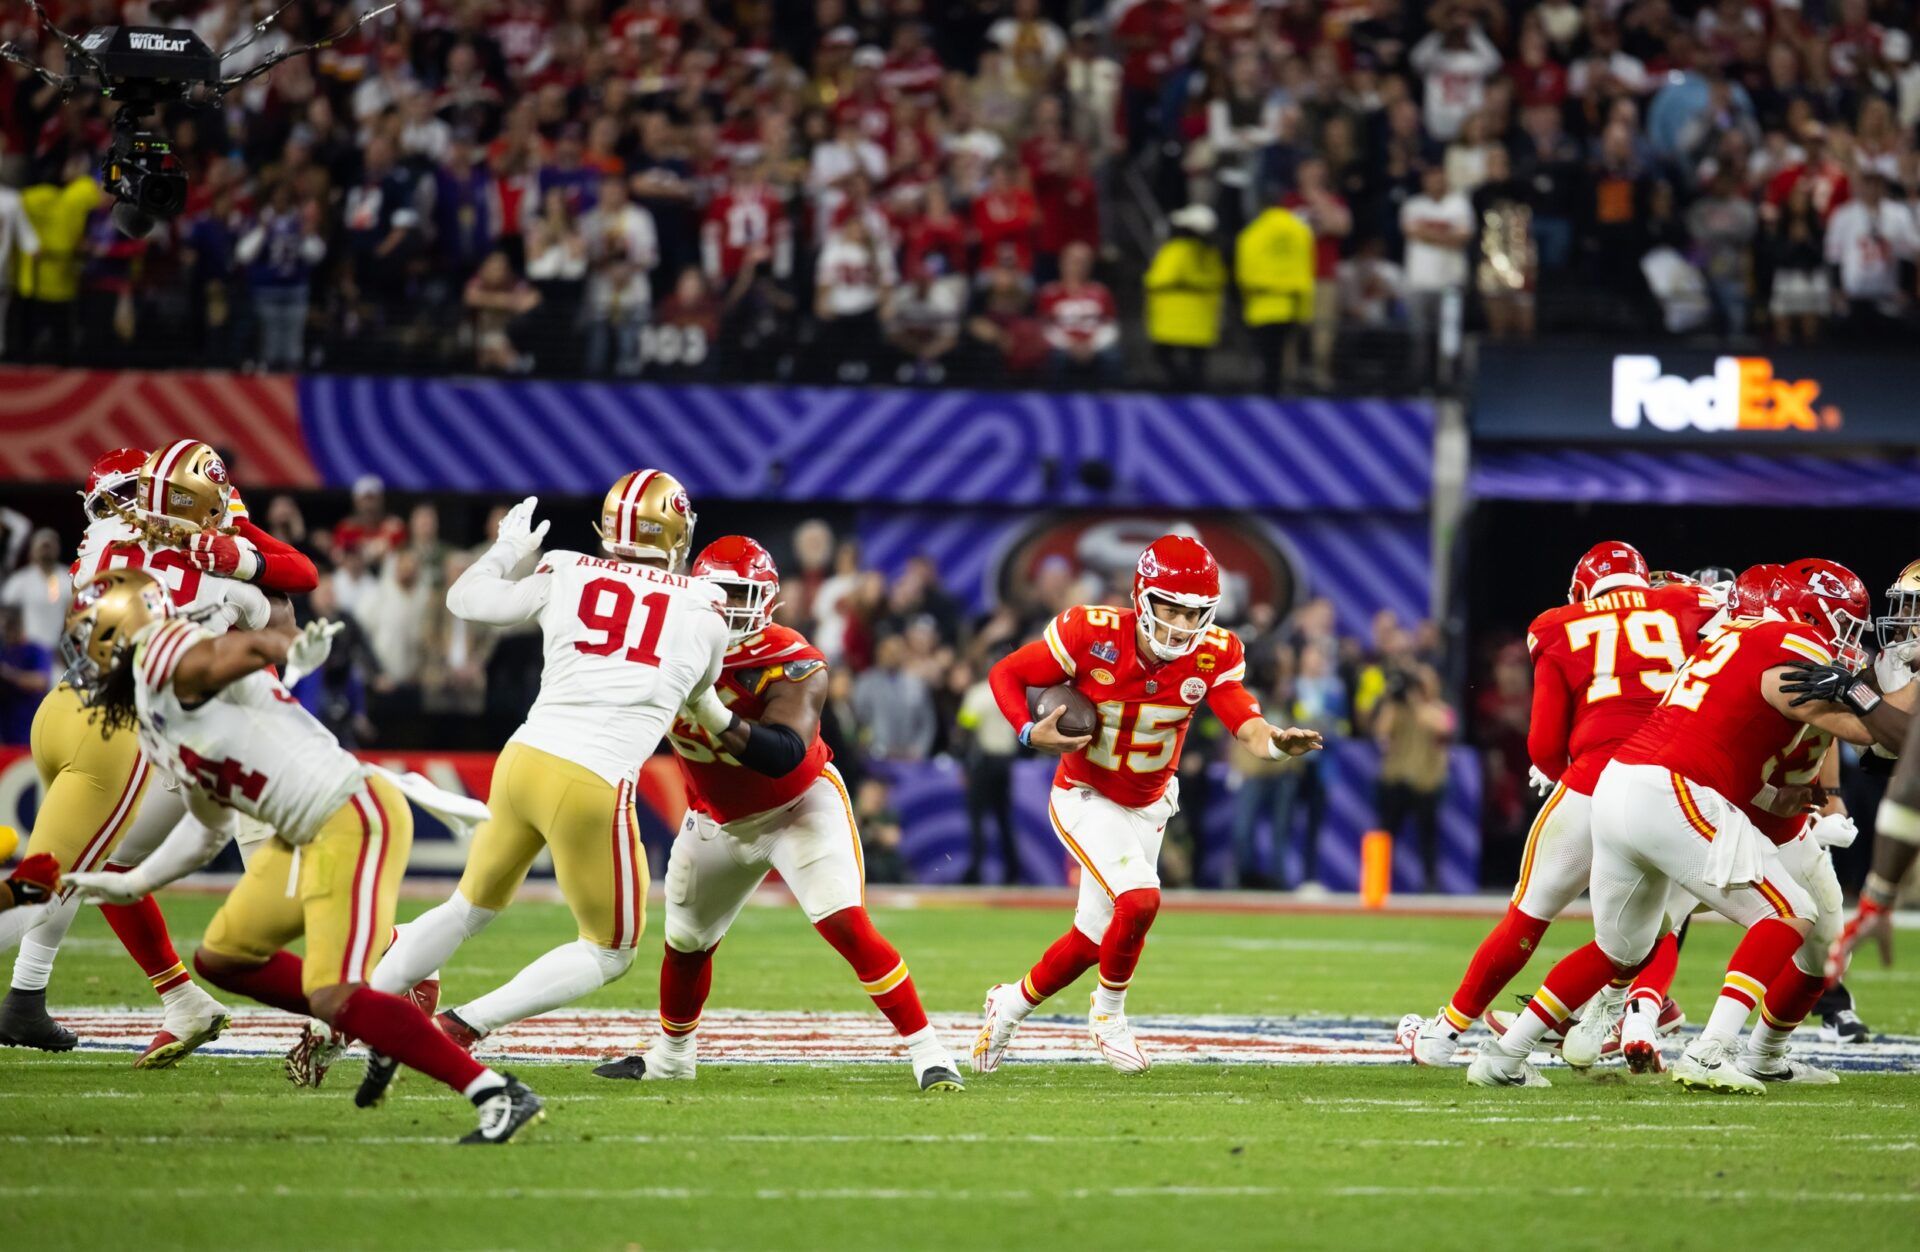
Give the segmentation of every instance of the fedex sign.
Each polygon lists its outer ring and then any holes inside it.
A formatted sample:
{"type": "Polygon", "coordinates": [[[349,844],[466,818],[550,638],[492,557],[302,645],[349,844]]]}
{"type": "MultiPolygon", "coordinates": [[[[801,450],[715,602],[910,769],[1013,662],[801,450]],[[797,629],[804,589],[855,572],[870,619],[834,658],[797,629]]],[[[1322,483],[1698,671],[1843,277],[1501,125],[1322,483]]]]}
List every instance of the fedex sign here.
{"type": "Polygon", "coordinates": [[[1718,357],[1709,376],[1690,378],[1663,373],[1658,357],[1647,355],[1616,355],[1612,367],[1611,414],[1614,427],[1636,431],[1643,423],[1661,432],[1802,431],[1837,430],[1843,418],[1839,409],[1831,404],[1816,407],[1821,388],[1815,379],[1791,380],[1776,378],[1771,360],[1763,357],[1718,357]]]}

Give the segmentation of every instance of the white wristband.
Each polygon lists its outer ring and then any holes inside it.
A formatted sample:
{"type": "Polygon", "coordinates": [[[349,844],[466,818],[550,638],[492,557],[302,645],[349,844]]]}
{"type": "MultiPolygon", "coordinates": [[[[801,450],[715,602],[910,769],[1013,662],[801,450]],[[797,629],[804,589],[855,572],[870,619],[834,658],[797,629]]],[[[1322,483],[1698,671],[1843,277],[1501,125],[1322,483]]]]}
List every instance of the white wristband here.
{"type": "Polygon", "coordinates": [[[727,707],[713,688],[709,686],[688,701],[685,707],[694,720],[710,735],[717,736],[725,732],[733,722],[735,716],[727,707]]]}

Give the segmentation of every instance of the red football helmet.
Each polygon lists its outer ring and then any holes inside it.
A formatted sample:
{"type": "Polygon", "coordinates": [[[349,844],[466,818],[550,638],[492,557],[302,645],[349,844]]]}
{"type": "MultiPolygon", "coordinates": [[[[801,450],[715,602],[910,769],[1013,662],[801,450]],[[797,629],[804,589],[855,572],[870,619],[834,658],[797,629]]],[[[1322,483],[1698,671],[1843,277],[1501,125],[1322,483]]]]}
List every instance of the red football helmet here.
{"type": "Polygon", "coordinates": [[[1650,569],[1645,559],[1635,547],[1622,541],[1606,541],[1592,547],[1578,561],[1570,584],[1569,603],[1576,603],[1591,599],[1608,591],[1622,587],[1646,588],[1650,586],[1650,569]]]}
{"type": "Polygon", "coordinates": [[[1766,610],[1770,590],[1775,580],[1784,574],[1786,568],[1778,564],[1764,563],[1750,567],[1739,574],[1734,581],[1727,607],[1730,616],[1737,618],[1762,618],[1766,610]]]}
{"type": "Polygon", "coordinates": [[[1155,541],[1142,552],[1136,567],[1133,601],[1150,649],[1160,660],[1171,661],[1197,650],[1202,636],[1212,623],[1220,600],[1220,571],[1211,553],[1199,540],[1171,533],[1155,541]],[[1154,609],[1155,602],[1203,610],[1197,625],[1184,626],[1163,620],[1154,609]]]}
{"type": "Polygon", "coordinates": [[[765,629],[777,604],[780,580],[773,558],[758,542],[744,536],[726,536],[709,543],[699,554],[691,567],[691,576],[720,586],[729,596],[720,611],[729,628],[729,645],[736,646],[765,629]],[[741,589],[744,598],[736,599],[736,588],[741,589]]]}
{"type": "Polygon", "coordinates": [[[122,447],[104,454],[92,464],[83,493],[83,509],[90,520],[99,520],[110,516],[109,501],[115,501],[124,506],[131,506],[136,491],[139,474],[149,454],[137,448],[122,447]]]}
{"type": "Polygon", "coordinates": [[[1856,669],[1866,665],[1866,653],[1862,641],[1871,619],[1871,599],[1863,581],[1847,568],[1835,562],[1814,558],[1788,563],[1772,583],[1767,606],[1789,620],[1813,625],[1837,660],[1856,669]]]}

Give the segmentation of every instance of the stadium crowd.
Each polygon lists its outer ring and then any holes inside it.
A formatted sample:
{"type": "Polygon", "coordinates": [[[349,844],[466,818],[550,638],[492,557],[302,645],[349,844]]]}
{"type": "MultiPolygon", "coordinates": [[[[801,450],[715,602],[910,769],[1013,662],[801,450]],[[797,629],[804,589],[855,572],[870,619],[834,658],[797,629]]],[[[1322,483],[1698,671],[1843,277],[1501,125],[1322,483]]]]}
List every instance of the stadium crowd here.
{"type": "MultiPolygon", "coordinates": [[[[1668,330],[1791,340],[1912,332],[1920,101],[1913,7],[1900,1],[1444,0],[1193,0],[830,0],[776,5],[765,0],[405,0],[395,18],[258,80],[220,109],[170,118],[175,151],[194,179],[189,210],[151,240],[121,239],[109,224],[96,171],[110,107],[84,92],[68,99],[10,62],[0,74],[0,259],[12,272],[8,357],[72,362],[110,348],[119,360],[290,368],[466,368],[563,374],[1200,384],[1208,356],[1225,344],[1223,385],[1331,386],[1352,357],[1422,349],[1461,308],[1491,335],[1527,336],[1539,328],[1668,330]]],[[[270,6],[238,0],[69,0],[54,11],[69,26],[111,21],[185,23],[223,47],[270,6]]],[[[292,8],[230,68],[344,23],[349,7],[325,0],[292,8]]],[[[61,65],[24,6],[9,7],[0,34],[61,65]]]]}
{"type": "MultiPolygon", "coordinates": [[[[802,630],[830,658],[830,694],[822,729],[853,792],[865,836],[882,855],[869,876],[906,872],[880,764],[950,758],[965,769],[973,854],[965,878],[980,882],[990,841],[1006,866],[1012,833],[1011,766],[1021,750],[989,692],[985,671],[1006,651],[1036,637],[1057,612],[1079,603],[1126,603],[1131,591],[1056,560],[1016,596],[981,615],[946,587],[934,562],[919,557],[891,577],[862,563],[859,542],[812,518],[768,540],[784,571],[780,619],[802,630]]],[[[371,477],[358,484],[345,514],[312,523],[292,496],[272,496],[255,518],[266,530],[310,555],[322,572],[318,588],[295,604],[296,615],[346,622],[325,667],[294,690],[344,745],[378,749],[494,750],[517,728],[538,690],[542,648],[537,622],[506,630],[475,626],[447,612],[444,589],[490,544],[505,507],[492,509],[481,533],[455,543],[441,532],[439,507],[424,500],[401,513],[389,508],[382,483],[371,477]]],[[[1383,612],[1365,640],[1337,633],[1332,603],[1313,598],[1281,620],[1263,603],[1233,623],[1248,647],[1248,687],[1270,708],[1333,739],[1371,735],[1384,751],[1377,814],[1382,827],[1406,832],[1425,852],[1431,878],[1449,742],[1457,736],[1456,717],[1441,691],[1439,634],[1430,623],[1403,623],[1383,612]]],[[[1194,882],[1207,849],[1196,833],[1213,805],[1227,807],[1233,847],[1226,874],[1198,885],[1259,888],[1313,885],[1334,757],[1324,753],[1275,762],[1252,757],[1201,707],[1182,760],[1182,810],[1171,829],[1163,862],[1170,882],[1194,882]]],[[[0,743],[26,744],[34,710],[55,674],[57,642],[69,593],[62,539],[50,529],[33,531],[10,510],[0,510],[9,544],[0,593],[0,743]]]]}

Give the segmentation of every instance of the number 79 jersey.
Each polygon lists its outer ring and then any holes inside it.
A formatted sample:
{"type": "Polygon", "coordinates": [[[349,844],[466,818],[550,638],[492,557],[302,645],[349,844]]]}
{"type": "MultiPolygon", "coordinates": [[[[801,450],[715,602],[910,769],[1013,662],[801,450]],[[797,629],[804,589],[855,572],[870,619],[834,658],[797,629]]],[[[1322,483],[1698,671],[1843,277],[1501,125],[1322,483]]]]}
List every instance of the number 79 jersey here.
{"type": "Polygon", "coordinates": [[[588,768],[615,786],[631,778],[656,749],[683,703],[719,675],[728,640],[725,623],[715,608],[724,594],[711,585],[651,567],[563,551],[546,552],[532,577],[550,580],[538,618],[543,634],[543,667],[540,692],[526,719],[511,739],[588,768]]]}
{"type": "Polygon", "coordinates": [[[1100,720],[1092,743],[1081,752],[1060,757],[1055,786],[1085,785],[1121,806],[1141,808],[1159,799],[1174,776],[1195,706],[1206,700],[1232,733],[1259,710],[1242,685],[1245,673],[1244,648],[1237,636],[1222,627],[1209,627],[1195,652],[1169,662],[1150,664],[1138,654],[1135,610],[1104,606],[1074,607],[1055,618],[1044,631],[1045,644],[1071,684],[1095,704],[1100,720]]]}
{"type": "Polygon", "coordinates": [[[213,634],[185,620],[173,618],[146,629],[133,654],[137,732],[143,754],[162,772],[202,798],[239,811],[272,827],[287,843],[304,844],[360,789],[365,767],[269,673],[257,670],[189,709],[181,703],[171,684],[182,656],[213,634]]]}
{"type": "Polygon", "coordinates": [[[1711,596],[1698,586],[1677,584],[1651,589],[1622,589],[1541,613],[1529,627],[1528,644],[1534,667],[1534,692],[1528,751],[1536,766],[1571,789],[1590,796],[1614,750],[1640,727],[1666,692],[1673,677],[1699,642],[1699,632],[1719,610],[1711,596]]]}

